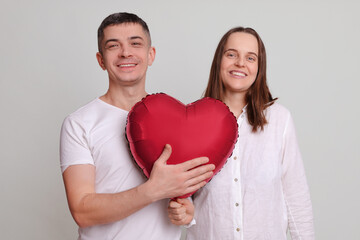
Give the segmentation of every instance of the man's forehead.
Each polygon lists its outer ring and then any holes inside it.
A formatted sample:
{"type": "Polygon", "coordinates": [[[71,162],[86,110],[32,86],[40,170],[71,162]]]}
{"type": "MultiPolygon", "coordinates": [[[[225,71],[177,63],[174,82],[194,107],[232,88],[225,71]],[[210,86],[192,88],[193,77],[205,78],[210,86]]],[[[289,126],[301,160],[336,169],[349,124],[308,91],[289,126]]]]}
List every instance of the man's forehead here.
{"type": "Polygon", "coordinates": [[[140,24],[136,23],[123,23],[119,24],[116,24],[107,26],[104,30],[104,38],[112,38],[117,35],[119,37],[125,38],[129,38],[136,35],[138,36],[145,37],[146,35],[145,31],[144,30],[140,24]]]}

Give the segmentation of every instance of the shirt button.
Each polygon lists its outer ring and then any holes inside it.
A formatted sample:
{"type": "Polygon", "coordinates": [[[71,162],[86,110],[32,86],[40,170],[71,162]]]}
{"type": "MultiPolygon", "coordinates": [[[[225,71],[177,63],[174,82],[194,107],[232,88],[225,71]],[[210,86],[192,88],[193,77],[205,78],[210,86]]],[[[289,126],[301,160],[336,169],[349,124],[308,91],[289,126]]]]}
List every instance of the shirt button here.
{"type": "Polygon", "coordinates": [[[235,178],[234,181],[237,182],[238,180],[238,178],[235,178]]]}
{"type": "Polygon", "coordinates": [[[237,157],[235,156],[232,158],[235,160],[237,160],[237,157]]]}
{"type": "Polygon", "coordinates": [[[236,228],[236,231],[239,232],[240,230],[240,228],[236,228]]]}
{"type": "Polygon", "coordinates": [[[235,206],[238,207],[239,205],[239,203],[235,203],[235,206]]]}

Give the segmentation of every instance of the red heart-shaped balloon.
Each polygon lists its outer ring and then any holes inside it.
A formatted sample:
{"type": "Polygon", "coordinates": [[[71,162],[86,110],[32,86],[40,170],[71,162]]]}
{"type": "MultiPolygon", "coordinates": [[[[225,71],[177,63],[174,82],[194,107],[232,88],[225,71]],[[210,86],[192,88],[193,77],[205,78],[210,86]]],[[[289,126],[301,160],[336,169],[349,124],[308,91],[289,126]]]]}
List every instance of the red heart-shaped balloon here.
{"type": "MultiPolygon", "coordinates": [[[[227,106],[219,100],[211,98],[204,98],[190,104],[185,105],[176,99],[162,93],[145,96],[140,102],[136,103],[128,115],[126,133],[132,156],[148,178],[154,163],[162,153],[165,144],[170,144],[172,148],[172,153],[167,162],[169,164],[177,164],[195,158],[205,156],[209,158],[209,163],[213,163],[216,167],[214,171],[214,175],[219,172],[232,152],[238,136],[238,127],[236,119],[227,106]]],[[[182,198],[191,196],[194,192],[179,196],[182,198]]],[[[207,182],[212,178],[208,178],[207,182]]]]}

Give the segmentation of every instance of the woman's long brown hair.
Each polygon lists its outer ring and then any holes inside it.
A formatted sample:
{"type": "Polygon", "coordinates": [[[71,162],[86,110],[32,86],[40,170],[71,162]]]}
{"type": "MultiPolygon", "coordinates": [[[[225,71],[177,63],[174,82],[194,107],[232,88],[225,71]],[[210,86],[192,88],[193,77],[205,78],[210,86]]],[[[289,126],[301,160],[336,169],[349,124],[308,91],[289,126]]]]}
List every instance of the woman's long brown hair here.
{"type": "Polygon", "coordinates": [[[252,35],[258,40],[258,72],[255,81],[248,90],[245,97],[245,102],[247,105],[247,114],[248,120],[252,127],[252,131],[255,132],[259,129],[263,130],[264,126],[267,122],[264,111],[268,106],[272,105],[277,98],[273,98],[268,87],[266,79],[266,54],[265,47],[258,33],[252,28],[238,27],[231,29],[223,36],[218,45],[214,56],[210,72],[208,84],[203,97],[210,97],[224,101],[224,85],[220,76],[220,67],[226,42],[231,34],[237,32],[244,32],[252,35]]]}

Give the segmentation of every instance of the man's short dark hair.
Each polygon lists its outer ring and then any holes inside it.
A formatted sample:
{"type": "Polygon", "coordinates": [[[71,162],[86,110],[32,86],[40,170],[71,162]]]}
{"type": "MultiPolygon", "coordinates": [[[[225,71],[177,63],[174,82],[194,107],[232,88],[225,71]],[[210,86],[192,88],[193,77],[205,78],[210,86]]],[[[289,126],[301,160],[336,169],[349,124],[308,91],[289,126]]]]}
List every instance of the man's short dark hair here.
{"type": "Polygon", "coordinates": [[[104,29],[109,26],[114,25],[116,25],[126,23],[133,23],[140,24],[142,27],[144,31],[148,36],[149,40],[149,44],[151,45],[151,41],[150,32],[148,27],[145,21],[144,22],[141,18],[134,14],[125,12],[118,12],[120,13],[115,13],[110,15],[103,20],[98,29],[97,38],[98,36],[98,51],[102,54],[101,43],[104,37],[104,29]]]}

